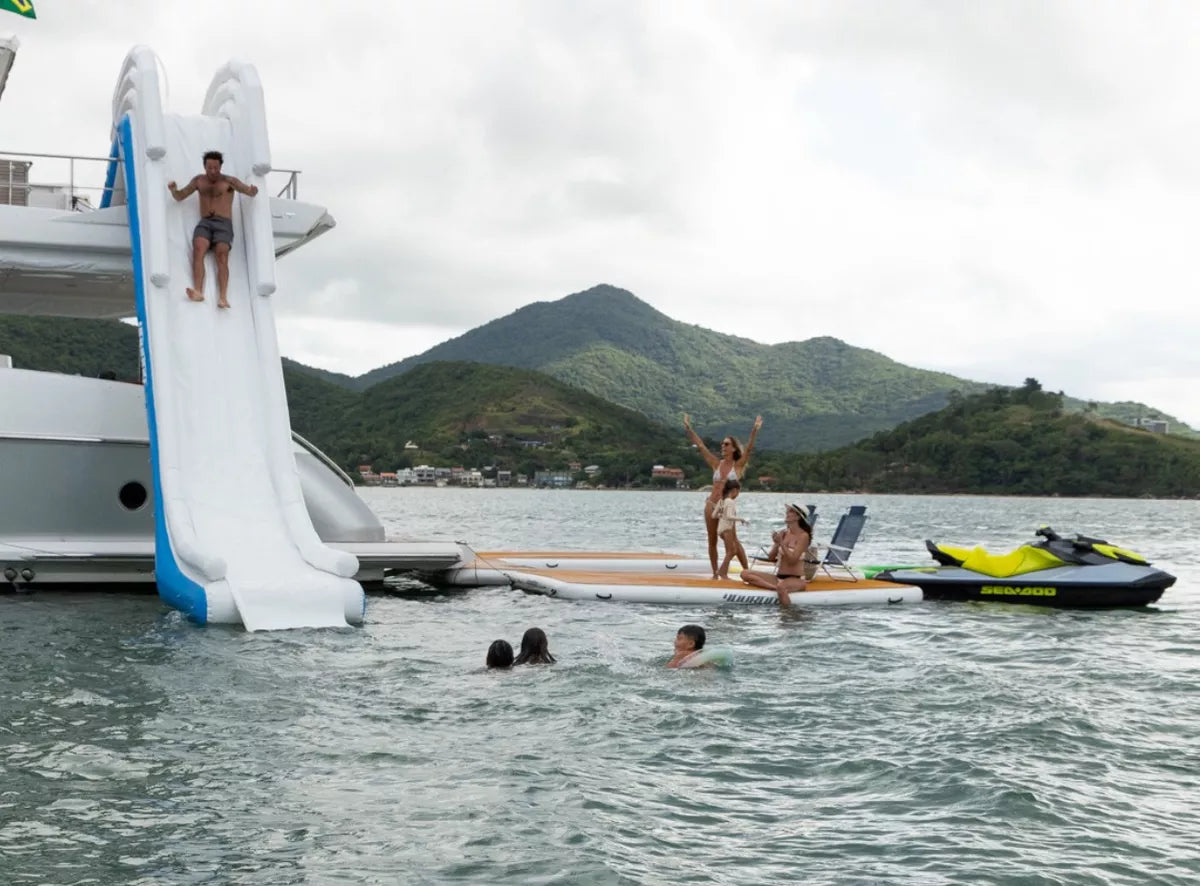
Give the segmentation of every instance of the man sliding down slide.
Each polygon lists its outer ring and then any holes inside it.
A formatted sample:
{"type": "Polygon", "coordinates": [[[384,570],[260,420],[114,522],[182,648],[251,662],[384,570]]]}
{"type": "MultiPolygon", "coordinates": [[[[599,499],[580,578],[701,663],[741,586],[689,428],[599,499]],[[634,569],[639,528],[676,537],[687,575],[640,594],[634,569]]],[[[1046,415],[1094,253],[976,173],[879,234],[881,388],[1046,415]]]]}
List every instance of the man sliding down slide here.
{"type": "Polygon", "coordinates": [[[195,176],[183,189],[178,189],[174,181],[168,182],[168,188],[176,201],[183,201],[195,191],[199,192],[201,218],[193,233],[193,264],[194,286],[186,290],[188,298],[197,302],[204,301],[203,291],[205,279],[204,257],[211,247],[215,251],[219,291],[218,308],[228,308],[227,293],[229,274],[228,258],[233,240],[232,209],[234,191],[253,198],[258,192],[257,186],[245,184],[236,178],[222,174],[223,155],[216,150],[203,154],[204,174],[195,176]]]}

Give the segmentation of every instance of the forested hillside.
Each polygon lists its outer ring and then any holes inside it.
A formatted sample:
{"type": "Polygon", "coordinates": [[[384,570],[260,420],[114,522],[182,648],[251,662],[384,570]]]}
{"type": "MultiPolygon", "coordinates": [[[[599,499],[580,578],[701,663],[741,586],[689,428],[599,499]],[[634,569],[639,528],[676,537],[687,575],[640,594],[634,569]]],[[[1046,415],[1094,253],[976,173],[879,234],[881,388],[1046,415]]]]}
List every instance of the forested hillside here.
{"type": "MultiPolygon", "coordinates": [[[[599,286],[556,301],[533,303],[417,355],[362,375],[354,383],[361,389],[435,360],[466,360],[540,370],[564,382],[636,410],[668,426],[678,425],[682,412],[691,413],[696,426],[714,435],[745,434],[754,414],[767,416],[761,442],[774,449],[813,452],[844,445],[945,406],[952,396],[983,392],[991,385],[903,365],[875,352],[827,337],[768,345],[673,320],[623,289],[599,286]]],[[[1177,432],[1186,431],[1175,419],[1140,404],[1092,404],[1068,400],[1068,407],[1127,420],[1163,415],[1177,432]]]]}
{"type": "Polygon", "coordinates": [[[530,474],[537,470],[564,470],[573,461],[602,468],[596,482],[648,484],[653,465],[668,462],[694,474],[703,463],[680,431],[666,429],[633,412],[532,371],[470,363],[430,363],[357,394],[306,374],[290,371],[285,375],[290,403],[323,405],[319,408],[292,408],[293,427],[344,465],[372,464],[378,472],[425,463],[479,467],[491,466],[530,474]]]}
{"type": "MultiPolygon", "coordinates": [[[[645,484],[654,463],[681,467],[693,485],[704,485],[706,470],[698,454],[687,446],[677,421],[665,425],[537,372],[477,363],[427,363],[361,392],[348,388],[347,378],[285,361],[284,372],[293,426],[351,471],[362,462],[386,470],[422,462],[504,468],[519,472],[564,468],[573,461],[602,466],[594,481],[610,485],[645,484]]],[[[1077,403],[1072,413],[1065,397],[1042,391],[1032,379],[1020,390],[1000,389],[965,397],[952,390],[948,407],[875,434],[851,446],[806,455],[768,449],[766,429],[776,417],[764,407],[767,423],[750,471],[751,487],[763,475],[774,489],[858,489],[885,492],[966,492],[1028,494],[1193,496],[1200,490],[1200,442],[1172,435],[1151,434],[1104,418],[1105,408],[1134,415],[1162,415],[1140,404],[1077,403]]],[[[12,355],[16,367],[136,380],[138,373],[137,328],[120,322],[0,316],[0,352],[12,355]]],[[[751,415],[731,427],[741,437],[747,432],[751,415]]],[[[723,434],[719,427],[699,427],[714,442],[723,434]]]]}
{"type": "Polygon", "coordinates": [[[755,466],[754,475],[774,475],[776,484],[788,488],[847,490],[900,493],[958,493],[1034,495],[1192,497],[1200,493],[1200,441],[1152,433],[1091,415],[1064,412],[1061,395],[1042,391],[1036,380],[1029,379],[1021,389],[999,389],[956,400],[941,412],[926,415],[848,447],[824,453],[794,457],[778,453],[765,454],[755,466]]]}

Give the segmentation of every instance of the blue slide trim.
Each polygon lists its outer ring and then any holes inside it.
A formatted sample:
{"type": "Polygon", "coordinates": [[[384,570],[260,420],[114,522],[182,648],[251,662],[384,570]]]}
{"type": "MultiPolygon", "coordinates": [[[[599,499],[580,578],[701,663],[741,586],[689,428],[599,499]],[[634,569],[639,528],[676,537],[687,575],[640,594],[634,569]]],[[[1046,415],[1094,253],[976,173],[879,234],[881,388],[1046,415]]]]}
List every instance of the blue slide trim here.
{"type": "Polygon", "coordinates": [[[167,604],[181,611],[200,624],[206,624],[208,613],[207,598],[204,588],[183,573],[176,562],[167,529],[164,511],[160,470],[159,447],[149,343],[150,334],[146,306],[146,276],[144,268],[138,206],[137,181],[131,119],[126,113],[119,126],[119,140],[123,156],[136,300],[137,315],[142,331],[144,386],[149,434],[155,508],[155,576],[159,594],[167,604]]]}
{"type": "Polygon", "coordinates": [[[107,166],[105,183],[100,202],[100,209],[108,208],[111,204],[120,155],[119,147],[120,143],[120,137],[116,136],[113,141],[107,166]]]}

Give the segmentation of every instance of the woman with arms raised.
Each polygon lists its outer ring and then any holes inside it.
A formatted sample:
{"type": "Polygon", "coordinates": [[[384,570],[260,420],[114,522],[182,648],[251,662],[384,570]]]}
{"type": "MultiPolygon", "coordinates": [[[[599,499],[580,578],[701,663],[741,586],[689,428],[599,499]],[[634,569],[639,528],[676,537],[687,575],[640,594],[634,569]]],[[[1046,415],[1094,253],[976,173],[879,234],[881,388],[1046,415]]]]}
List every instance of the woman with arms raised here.
{"type": "MultiPolygon", "coordinates": [[[[704,514],[707,533],[708,551],[714,579],[718,577],[717,538],[718,519],[713,513],[715,505],[722,500],[724,484],[729,480],[740,481],[762,424],[762,415],[757,415],[744,450],[736,437],[726,436],[721,442],[721,454],[719,458],[709,451],[700,437],[691,426],[689,415],[684,414],[685,431],[709,466],[713,469],[713,481],[712,490],[705,503],[704,514]]],[[[738,542],[737,558],[744,569],[749,566],[744,549],[738,542]]],[[[733,493],[730,498],[735,498],[737,493],[733,493]]]]}

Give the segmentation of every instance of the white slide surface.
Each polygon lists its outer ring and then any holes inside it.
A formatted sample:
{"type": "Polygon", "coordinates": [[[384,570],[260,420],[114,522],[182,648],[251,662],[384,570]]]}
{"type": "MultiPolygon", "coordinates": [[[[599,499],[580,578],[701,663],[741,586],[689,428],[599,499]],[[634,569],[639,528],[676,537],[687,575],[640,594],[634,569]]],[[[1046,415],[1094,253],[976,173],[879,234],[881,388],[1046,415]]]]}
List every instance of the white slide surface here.
{"type": "Polygon", "coordinates": [[[161,589],[173,568],[164,558],[164,533],[183,588],[167,598],[203,621],[240,622],[249,630],[336,626],[362,621],[363,589],[352,579],[359,567],[353,555],[323,545],[310,522],[291,450],[291,431],[272,306],[275,285],[270,203],[263,178],[270,167],[261,89],[252,66],[229,63],[214,77],[201,116],[162,114],[153,54],[141,47],[130,53],[114,105],[114,126],[126,126],[125,188],[138,224],[130,226],[142,267],[139,313],[142,317],[156,486],[161,523],[156,558],[161,589]],[[257,197],[234,196],[234,241],[229,261],[228,310],[217,309],[217,270],[212,252],[206,257],[205,301],[190,302],[192,234],[200,216],[197,194],[176,203],[166,185],[173,180],[181,188],[202,170],[202,155],[211,149],[224,153],[223,173],[260,187],[257,197]],[[190,593],[194,603],[179,604],[190,593]]]}

